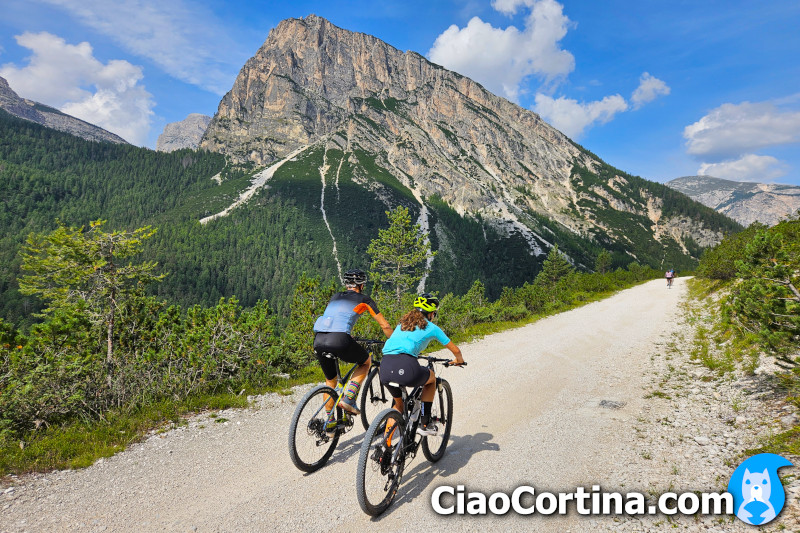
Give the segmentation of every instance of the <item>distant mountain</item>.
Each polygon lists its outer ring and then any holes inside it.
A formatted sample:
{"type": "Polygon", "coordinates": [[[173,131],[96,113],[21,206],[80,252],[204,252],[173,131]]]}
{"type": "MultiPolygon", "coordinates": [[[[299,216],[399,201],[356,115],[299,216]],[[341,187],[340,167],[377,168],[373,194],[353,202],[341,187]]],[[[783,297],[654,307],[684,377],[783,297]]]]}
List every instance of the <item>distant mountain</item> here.
{"type": "Polygon", "coordinates": [[[10,87],[6,79],[0,77],[0,108],[15,116],[67,133],[92,141],[101,141],[122,144],[128,144],[125,140],[118,136],[99,127],[40,103],[21,98],[10,87]]]}
{"type": "Polygon", "coordinates": [[[166,125],[162,134],[157,138],[156,151],[170,152],[184,148],[197,149],[201,139],[206,130],[211,119],[209,116],[195,113],[187,115],[187,118],[182,121],[170,123],[166,125]]]}
{"type": "Polygon", "coordinates": [[[709,176],[687,176],[668,181],[666,185],[685,194],[746,226],[756,221],[772,226],[800,210],[800,187],[789,185],[731,181],[709,176]]]}
{"type": "MultiPolygon", "coordinates": [[[[307,161],[308,172],[290,174],[308,190],[308,208],[317,210],[316,217],[330,219],[332,210],[345,219],[362,210],[406,203],[427,227],[440,251],[435,260],[433,278],[472,264],[461,251],[472,247],[486,268],[477,275],[485,280],[487,272],[508,278],[512,270],[499,259],[493,264],[491,248],[515,251],[517,264],[526,264],[524,276],[533,274],[549,249],[556,244],[579,267],[591,269],[599,249],[611,249],[617,266],[634,261],[655,265],[667,261],[688,269],[703,247],[717,243],[724,232],[739,226],[665,186],[629,175],[608,165],[542,120],[537,114],[491,93],[473,80],[432,63],[418,53],[400,51],[372,36],[339,28],[322,18],[313,16],[281,21],[255,55],[245,63],[231,90],[224,97],[200,144],[201,148],[225,154],[235,162],[264,167],[283,161],[307,161]],[[475,224],[483,242],[468,241],[447,225],[444,208],[475,224]],[[487,236],[496,234],[500,240],[493,244],[487,236]],[[342,190],[346,175],[349,194],[342,190]]],[[[337,239],[337,227],[330,228],[331,237],[337,239]]]]}

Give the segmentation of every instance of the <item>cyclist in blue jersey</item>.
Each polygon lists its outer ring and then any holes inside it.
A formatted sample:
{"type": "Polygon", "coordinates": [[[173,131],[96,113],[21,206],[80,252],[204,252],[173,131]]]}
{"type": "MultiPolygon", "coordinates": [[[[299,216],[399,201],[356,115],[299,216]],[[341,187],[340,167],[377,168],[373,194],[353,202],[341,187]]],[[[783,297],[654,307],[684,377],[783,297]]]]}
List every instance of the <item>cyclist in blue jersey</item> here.
{"type": "Polygon", "coordinates": [[[380,370],[380,379],[394,397],[394,408],[403,413],[403,404],[400,389],[387,384],[392,382],[409,387],[424,386],[421,398],[423,403],[418,433],[425,436],[436,435],[438,430],[430,421],[431,409],[436,390],[436,381],[434,371],[420,365],[417,358],[432,340],[437,340],[455,355],[455,364],[465,363],[460,350],[433,321],[436,317],[439,303],[438,298],[426,293],[415,298],[413,309],[401,318],[400,322],[384,346],[380,370]]]}
{"type": "MultiPolygon", "coordinates": [[[[333,295],[322,316],[318,317],[313,328],[315,333],[314,348],[316,356],[322,368],[328,386],[335,388],[337,383],[337,374],[336,361],[323,355],[329,353],[346,362],[359,364],[346,387],[344,397],[339,405],[346,411],[354,415],[361,414],[356,405],[356,397],[361,383],[366,375],[371,364],[371,359],[365,348],[356,342],[350,334],[356,321],[366,310],[376,320],[387,338],[393,333],[388,322],[380,312],[374,300],[362,293],[367,277],[365,272],[359,269],[345,271],[344,278],[346,290],[333,295]]],[[[332,401],[328,409],[332,408],[332,401]]]]}

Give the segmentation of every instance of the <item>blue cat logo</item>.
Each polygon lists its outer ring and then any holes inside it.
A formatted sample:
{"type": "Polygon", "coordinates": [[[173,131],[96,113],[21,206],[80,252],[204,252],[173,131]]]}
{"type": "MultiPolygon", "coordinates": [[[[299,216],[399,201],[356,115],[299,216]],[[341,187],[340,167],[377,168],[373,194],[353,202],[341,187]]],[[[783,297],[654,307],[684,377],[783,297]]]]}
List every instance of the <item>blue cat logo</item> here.
{"type": "Polygon", "coordinates": [[[785,492],[777,473],[778,468],[793,465],[787,459],[775,454],[764,453],[753,456],[745,460],[733,473],[728,486],[728,492],[733,496],[735,513],[737,517],[746,523],[754,525],[763,525],[773,520],[781,511],[785,503],[785,492]]]}

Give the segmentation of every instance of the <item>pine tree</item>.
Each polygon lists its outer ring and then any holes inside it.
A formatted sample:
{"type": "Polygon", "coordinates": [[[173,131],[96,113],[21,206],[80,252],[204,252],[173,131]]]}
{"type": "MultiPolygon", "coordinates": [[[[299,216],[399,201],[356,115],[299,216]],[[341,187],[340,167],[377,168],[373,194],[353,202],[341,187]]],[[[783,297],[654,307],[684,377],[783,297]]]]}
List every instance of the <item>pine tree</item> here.
{"type": "Polygon", "coordinates": [[[537,276],[534,284],[546,287],[554,287],[558,281],[563,278],[574,272],[574,268],[562,255],[559,251],[557,244],[549,252],[547,257],[543,263],[542,271],[537,276]]]}
{"type": "Polygon", "coordinates": [[[612,260],[611,254],[607,250],[603,249],[598,255],[595,262],[595,271],[601,274],[606,273],[610,269],[612,260]]]}
{"type": "Polygon", "coordinates": [[[101,228],[105,220],[92,221],[87,232],[84,227],[68,227],[60,223],[56,230],[48,234],[30,234],[22,251],[22,268],[30,273],[19,278],[20,293],[27,295],[39,295],[46,303],[45,316],[58,312],[73,311],[86,314],[91,323],[104,328],[107,342],[107,361],[112,361],[115,319],[120,308],[132,297],[141,295],[145,285],[163,279],[165,274],[157,275],[152,272],[158,264],[151,262],[134,264],[124,261],[141,251],[143,241],[153,236],[156,230],[148,226],[131,231],[102,232],[101,228]]]}
{"type": "Polygon", "coordinates": [[[373,280],[379,288],[386,287],[394,294],[396,304],[400,305],[403,293],[416,286],[426,271],[426,259],[433,254],[428,240],[418,224],[412,226],[408,208],[401,206],[386,212],[390,224],[389,228],[379,230],[379,237],[371,242],[366,252],[373,258],[370,267],[373,280]]]}
{"type": "Polygon", "coordinates": [[[780,351],[789,347],[794,336],[800,334],[800,220],[784,221],[773,228],[758,230],[744,250],[745,258],[736,262],[738,276],[740,280],[732,294],[731,301],[735,319],[746,329],[757,334],[771,350],[780,351]]]}

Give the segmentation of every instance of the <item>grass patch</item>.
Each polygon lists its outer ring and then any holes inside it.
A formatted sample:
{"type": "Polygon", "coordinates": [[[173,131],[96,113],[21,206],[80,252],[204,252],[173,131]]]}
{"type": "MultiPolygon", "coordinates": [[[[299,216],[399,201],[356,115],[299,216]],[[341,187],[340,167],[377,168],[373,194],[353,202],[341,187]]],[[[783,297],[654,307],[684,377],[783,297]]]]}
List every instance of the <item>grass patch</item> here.
{"type": "Polygon", "coordinates": [[[667,399],[667,400],[671,399],[671,396],[663,391],[657,390],[658,391],[653,391],[643,397],[646,399],[656,398],[667,399]]]}
{"type": "Polygon", "coordinates": [[[800,427],[795,427],[784,432],[768,438],[762,446],[757,448],[746,450],[744,455],[748,456],[763,453],[772,453],[785,456],[789,455],[800,456],[800,427]]]}
{"type": "MultiPolygon", "coordinates": [[[[108,413],[102,421],[76,421],[43,429],[29,434],[20,440],[7,439],[0,441],[0,477],[10,474],[81,468],[91,465],[101,458],[109,457],[123,450],[131,444],[142,440],[152,431],[165,432],[185,424],[189,417],[202,411],[214,411],[232,408],[243,408],[248,406],[247,395],[226,392],[195,396],[180,402],[165,400],[130,413],[118,411],[108,413]]],[[[321,369],[309,368],[302,371],[298,377],[287,380],[276,378],[275,382],[244,390],[249,394],[259,394],[284,391],[296,384],[323,380],[321,369]]],[[[226,421],[213,412],[210,417],[219,422],[226,421]]]]}
{"type": "Polygon", "coordinates": [[[99,458],[108,457],[124,449],[131,443],[140,441],[149,431],[158,429],[167,430],[185,423],[184,418],[190,412],[204,408],[239,407],[246,403],[245,399],[228,394],[193,398],[181,403],[165,401],[131,413],[110,412],[102,422],[73,422],[57,427],[52,427],[29,434],[22,440],[0,442],[0,475],[38,471],[79,468],[91,465],[99,458]]]}

